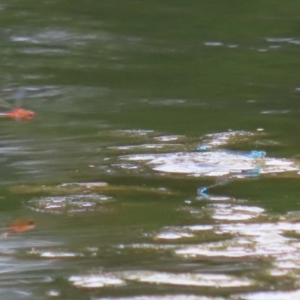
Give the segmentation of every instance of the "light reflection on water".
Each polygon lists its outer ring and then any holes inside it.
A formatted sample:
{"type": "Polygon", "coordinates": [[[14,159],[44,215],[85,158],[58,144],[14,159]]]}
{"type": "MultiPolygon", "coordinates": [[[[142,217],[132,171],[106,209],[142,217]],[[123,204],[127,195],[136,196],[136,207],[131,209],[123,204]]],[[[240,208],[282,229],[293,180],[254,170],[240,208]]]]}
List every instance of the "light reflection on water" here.
{"type": "Polygon", "coordinates": [[[289,5],[260,8],[250,2],[234,8],[223,1],[185,4],[150,1],[146,7],[142,1],[88,2],[83,7],[81,2],[45,1],[36,6],[26,1],[4,1],[0,6],[2,19],[0,61],[1,97],[13,105],[15,92],[21,87],[27,91],[22,106],[36,111],[36,118],[27,123],[2,119],[0,150],[1,182],[0,284],[2,299],[170,299],[231,300],[290,299],[299,297],[299,260],[300,238],[299,212],[286,213],[298,207],[299,162],[297,133],[299,120],[298,110],[299,73],[297,69],[299,41],[294,25],[298,9],[289,9],[289,5]],[[34,220],[36,228],[29,232],[6,234],[5,227],[10,221],[24,216],[34,220]],[[254,150],[266,151],[266,157],[242,156],[242,151],[249,153],[254,150]],[[281,207],[275,212],[267,202],[281,207]],[[199,151],[199,145],[205,145],[205,151],[199,151]]]}
{"type": "MultiPolygon", "coordinates": [[[[143,195],[155,193],[154,201],[165,201],[166,197],[183,199],[181,194],[161,187],[155,190],[151,185],[142,189],[137,186],[112,184],[101,182],[73,182],[56,185],[24,185],[16,186],[11,190],[18,194],[27,193],[33,197],[25,206],[36,213],[53,215],[54,227],[56,216],[60,216],[71,224],[63,223],[63,231],[57,229],[64,238],[59,241],[53,233],[44,232],[51,240],[47,245],[47,240],[35,243],[30,237],[35,235],[33,230],[26,241],[26,235],[19,241],[14,236],[9,236],[3,240],[3,251],[9,260],[10,267],[7,272],[13,272],[12,266],[15,262],[18,272],[25,272],[26,282],[33,284],[44,284],[47,278],[53,287],[43,291],[44,295],[58,295],[65,293],[55,283],[55,277],[60,275],[61,261],[64,269],[64,274],[61,278],[69,288],[97,291],[104,296],[113,291],[127,291],[134,294],[134,290],[149,286],[158,294],[161,287],[165,291],[156,297],[168,299],[168,294],[174,286],[185,292],[200,294],[196,289],[200,287],[207,296],[196,296],[205,299],[256,299],[268,293],[241,293],[245,291],[270,289],[269,281],[279,285],[283,276],[287,277],[286,286],[295,287],[299,273],[298,254],[300,246],[297,236],[300,232],[300,228],[295,217],[271,215],[267,210],[246,200],[223,195],[215,195],[208,189],[205,194],[197,193],[196,188],[191,199],[169,205],[180,214],[189,215],[189,224],[182,220],[178,225],[171,225],[163,222],[154,229],[148,229],[145,223],[136,231],[126,226],[116,226],[121,215],[133,218],[132,211],[138,211],[142,207],[140,201],[133,201],[123,196],[128,192],[143,195]],[[209,296],[216,286],[220,296],[229,292],[233,295],[221,297],[209,296]],[[41,277],[29,276],[37,270],[41,271],[41,277]],[[28,264],[16,264],[21,259],[29,260],[28,264]],[[11,242],[9,253],[4,247],[11,242]],[[57,239],[58,244],[50,244],[57,239]],[[37,197],[39,193],[47,195],[37,197]],[[131,237],[127,232],[132,231],[131,237]],[[108,228],[102,226],[110,224],[108,228]]],[[[115,168],[115,164],[123,157],[124,152],[135,153],[143,152],[151,153],[154,149],[156,154],[139,154],[143,161],[143,155],[168,157],[168,151],[174,151],[174,140],[180,142],[181,147],[194,153],[197,145],[194,140],[187,137],[161,134],[154,131],[107,130],[104,134],[110,137],[112,145],[122,137],[124,146],[106,146],[106,155],[112,159],[107,162],[107,168],[115,168]],[[126,145],[125,140],[131,140],[135,145],[126,145]],[[157,142],[145,145],[145,141],[157,142]]],[[[258,133],[242,132],[217,134],[205,136],[200,140],[211,146],[206,154],[218,154],[218,147],[227,147],[230,143],[238,144],[252,138],[258,133]]],[[[151,170],[146,170],[138,163],[134,169],[128,164],[123,166],[126,172],[148,175],[154,179],[157,175],[151,170]]],[[[232,152],[231,165],[234,170],[245,158],[238,152],[232,152]]],[[[290,164],[282,164],[287,168],[278,174],[290,173],[290,164]]],[[[11,274],[13,283],[18,283],[20,278],[11,274]]],[[[230,180],[242,180],[240,175],[235,178],[234,172],[230,180]]],[[[28,294],[24,299],[32,297],[30,287],[28,294]]],[[[177,297],[195,297],[188,294],[177,297]]],[[[222,167],[222,159],[216,164],[222,167]]],[[[150,205],[144,209],[150,213],[150,205]]],[[[157,296],[145,295],[145,299],[157,296]]],[[[138,299],[137,295],[127,299],[138,299]]],[[[110,299],[123,299],[116,296],[110,299]]],[[[22,283],[25,291],[27,284],[22,283]]],[[[5,287],[7,281],[2,281],[5,287]]],[[[182,173],[181,178],[187,177],[182,173]]]]}

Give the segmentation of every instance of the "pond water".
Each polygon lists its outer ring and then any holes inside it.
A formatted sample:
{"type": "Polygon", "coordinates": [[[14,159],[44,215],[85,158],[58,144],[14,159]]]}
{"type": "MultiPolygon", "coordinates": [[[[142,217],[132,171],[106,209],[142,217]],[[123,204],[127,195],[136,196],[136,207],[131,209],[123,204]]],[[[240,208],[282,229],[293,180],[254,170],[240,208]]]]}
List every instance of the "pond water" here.
{"type": "Polygon", "coordinates": [[[26,91],[22,106],[36,112],[36,117],[25,122],[1,118],[0,172],[0,275],[1,299],[13,300],[26,299],[128,299],[273,300],[296,299],[300,297],[300,202],[299,198],[300,162],[299,137],[300,95],[299,62],[300,40],[298,28],[300,3],[293,1],[228,1],[120,1],[59,1],[1,0],[0,5],[0,97],[13,104],[20,87],[26,91]],[[35,223],[35,229],[26,231],[26,219],[35,223]]]}

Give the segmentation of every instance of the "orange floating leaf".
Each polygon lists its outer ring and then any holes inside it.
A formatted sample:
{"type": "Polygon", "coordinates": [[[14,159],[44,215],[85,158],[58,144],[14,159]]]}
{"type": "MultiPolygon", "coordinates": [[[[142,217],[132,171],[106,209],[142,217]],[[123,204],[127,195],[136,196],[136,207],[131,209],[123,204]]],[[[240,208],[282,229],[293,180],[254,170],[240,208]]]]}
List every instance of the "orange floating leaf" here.
{"type": "Polygon", "coordinates": [[[16,108],[11,111],[2,114],[6,117],[13,118],[17,120],[27,120],[33,118],[35,116],[35,112],[28,110],[27,110],[20,108],[16,108]]]}
{"type": "Polygon", "coordinates": [[[34,221],[25,219],[26,220],[18,220],[11,223],[7,226],[7,229],[12,231],[16,233],[20,233],[25,231],[33,229],[35,226],[35,225],[34,221]]]}

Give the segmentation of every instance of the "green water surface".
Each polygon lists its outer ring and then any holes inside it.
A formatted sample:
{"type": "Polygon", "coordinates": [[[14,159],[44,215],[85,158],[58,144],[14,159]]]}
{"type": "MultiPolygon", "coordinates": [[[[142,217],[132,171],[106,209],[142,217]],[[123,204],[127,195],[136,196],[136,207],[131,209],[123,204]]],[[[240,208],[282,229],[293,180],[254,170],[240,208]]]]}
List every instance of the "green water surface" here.
{"type": "MultiPolygon", "coordinates": [[[[299,58],[300,48],[299,25],[299,1],[251,1],[221,0],[123,1],[57,1],[3,0],[0,5],[0,77],[2,98],[13,104],[16,91],[22,86],[27,92],[22,105],[36,112],[36,117],[28,122],[1,119],[0,164],[0,227],[18,218],[31,218],[37,223],[34,230],[1,238],[0,257],[0,299],[171,299],[260,299],[259,292],[267,292],[265,299],[296,299],[299,279],[299,266],[294,260],[289,267],[274,263],[281,256],[268,251],[239,257],[199,255],[181,257],[178,251],[191,245],[202,246],[224,241],[223,249],[230,253],[228,242],[239,239],[239,234],[218,232],[218,226],[245,222],[211,218],[212,214],[221,202],[199,199],[197,188],[214,183],[214,178],[198,178],[186,176],[170,176],[157,172],[114,168],[120,155],[131,153],[125,150],[113,150],[113,147],[154,143],[155,137],[179,135],[180,151],[195,149],[204,134],[234,130],[255,131],[262,129],[263,137],[230,146],[240,150],[265,150],[270,157],[293,158],[299,155],[300,103],[299,58]],[[67,201],[77,201],[76,211],[67,207],[50,212],[35,204],[46,197],[66,197],[57,187],[62,183],[106,182],[113,187],[108,191],[69,191],[67,201]],[[191,237],[183,236],[177,239],[164,239],[159,235],[163,231],[182,233],[190,225],[217,225],[210,232],[198,232],[191,237]],[[229,283],[247,278],[249,285],[236,284],[225,286],[221,283],[203,284],[197,274],[205,278],[206,274],[230,276],[229,283]],[[83,208],[84,196],[92,194],[110,197],[87,210],[83,208]],[[94,276],[96,283],[93,287],[72,281],[72,276],[94,276]],[[32,187],[49,187],[43,191],[32,187]],[[122,280],[107,283],[112,278],[122,280]],[[26,186],[28,191],[17,189],[26,186]],[[150,130],[144,135],[139,135],[145,130],[150,130]]],[[[299,209],[299,179],[296,175],[283,177],[279,174],[247,180],[232,181],[211,191],[213,195],[231,197],[227,204],[257,207],[265,211],[255,219],[246,221],[252,224],[276,223],[299,209]]],[[[293,243],[293,252],[297,247],[297,230],[290,229],[286,244],[269,239],[276,249],[293,243]]]]}

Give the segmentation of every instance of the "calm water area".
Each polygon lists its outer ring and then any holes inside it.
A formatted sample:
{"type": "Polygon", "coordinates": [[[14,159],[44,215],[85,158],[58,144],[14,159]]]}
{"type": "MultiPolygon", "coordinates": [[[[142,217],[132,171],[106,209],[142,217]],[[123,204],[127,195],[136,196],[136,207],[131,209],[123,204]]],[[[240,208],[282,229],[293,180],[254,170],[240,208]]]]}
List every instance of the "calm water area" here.
{"type": "Polygon", "coordinates": [[[159,1],[155,0],[63,1],[0,0],[0,97],[13,105],[20,87],[25,91],[22,107],[35,111],[36,115],[32,120],[24,121],[0,118],[0,298],[6,300],[49,299],[96,300],[101,299],[162,300],[273,300],[300,299],[300,121],[300,69],[299,1],[174,0],[159,1]],[[35,228],[24,232],[7,232],[7,223],[23,219],[34,220],[35,228]]]}

